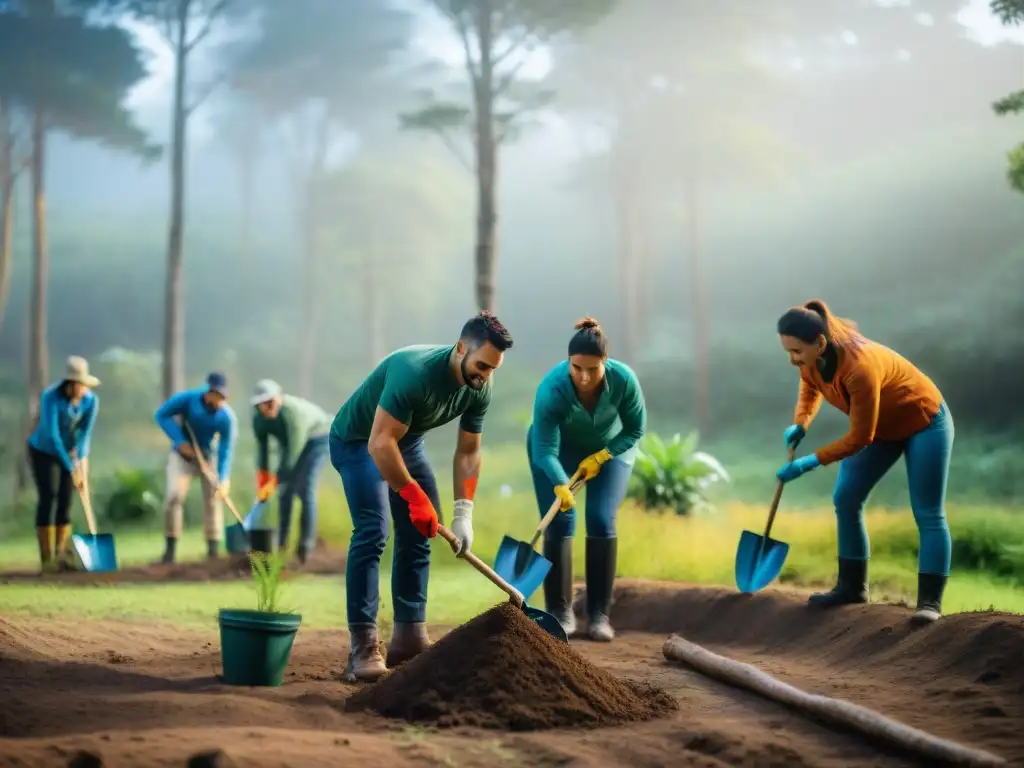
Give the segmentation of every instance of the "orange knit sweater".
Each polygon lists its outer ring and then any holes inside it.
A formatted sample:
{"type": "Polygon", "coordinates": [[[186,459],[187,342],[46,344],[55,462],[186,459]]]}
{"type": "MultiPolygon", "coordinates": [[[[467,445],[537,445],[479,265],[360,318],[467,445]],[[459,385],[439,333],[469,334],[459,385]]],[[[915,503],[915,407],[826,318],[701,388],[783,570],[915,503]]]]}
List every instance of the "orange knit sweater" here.
{"type": "Polygon", "coordinates": [[[883,345],[864,339],[858,345],[838,350],[838,367],[831,382],[824,382],[816,366],[800,370],[801,381],[793,422],[807,428],[816,416],[823,398],[850,417],[850,428],[845,436],[815,452],[821,466],[849,457],[876,440],[891,441],[905,440],[928,425],[939,410],[943,397],[932,380],[899,354],[883,345]]]}

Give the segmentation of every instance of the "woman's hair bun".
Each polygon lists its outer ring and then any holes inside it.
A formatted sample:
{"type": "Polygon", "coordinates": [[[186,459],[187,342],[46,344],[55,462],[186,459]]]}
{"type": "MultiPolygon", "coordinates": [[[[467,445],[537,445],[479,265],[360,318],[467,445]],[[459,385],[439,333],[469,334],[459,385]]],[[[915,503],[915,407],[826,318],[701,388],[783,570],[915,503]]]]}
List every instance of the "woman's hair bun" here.
{"type": "Polygon", "coordinates": [[[594,317],[587,316],[578,321],[575,325],[575,329],[580,330],[594,330],[599,331],[601,330],[599,322],[594,317]]]}

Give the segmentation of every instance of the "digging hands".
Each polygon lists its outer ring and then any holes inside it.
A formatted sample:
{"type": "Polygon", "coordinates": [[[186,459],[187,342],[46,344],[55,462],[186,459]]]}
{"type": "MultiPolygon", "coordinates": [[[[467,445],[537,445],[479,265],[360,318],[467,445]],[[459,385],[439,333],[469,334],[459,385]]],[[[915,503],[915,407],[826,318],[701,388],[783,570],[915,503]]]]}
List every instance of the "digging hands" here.
{"type": "Polygon", "coordinates": [[[453,518],[450,530],[458,539],[458,546],[453,548],[457,557],[470,550],[473,538],[472,517],[473,501],[468,499],[458,499],[454,501],[453,512],[453,518]]]}
{"type": "Polygon", "coordinates": [[[264,502],[271,496],[278,486],[278,480],[276,476],[265,470],[259,470],[257,474],[257,497],[260,502],[264,502]]]}
{"type": "Polygon", "coordinates": [[[437,513],[429,498],[417,482],[412,481],[399,491],[399,496],[408,503],[410,520],[416,529],[426,538],[434,538],[437,534],[439,521],[437,513]]]}
{"type": "Polygon", "coordinates": [[[800,425],[794,424],[787,428],[784,432],[784,441],[787,448],[795,449],[806,435],[806,431],[804,427],[800,425]]]}
{"type": "Polygon", "coordinates": [[[592,480],[600,473],[602,465],[613,458],[608,449],[603,449],[585,458],[580,462],[576,471],[570,480],[569,486],[574,485],[578,480],[588,481],[592,480]]]}
{"type": "Polygon", "coordinates": [[[569,485],[558,485],[554,487],[555,496],[561,503],[560,508],[560,512],[564,512],[574,508],[576,503],[572,492],[569,485]]]}
{"type": "Polygon", "coordinates": [[[787,463],[780,468],[776,475],[777,479],[784,483],[787,483],[800,477],[804,474],[815,469],[821,465],[815,454],[810,454],[787,463]]]}
{"type": "Polygon", "coordinates": [[[194,461],[196,457],[195,451],[190,443],[181,443],[175,448],[181,457],[188,461],[194,461]]]}

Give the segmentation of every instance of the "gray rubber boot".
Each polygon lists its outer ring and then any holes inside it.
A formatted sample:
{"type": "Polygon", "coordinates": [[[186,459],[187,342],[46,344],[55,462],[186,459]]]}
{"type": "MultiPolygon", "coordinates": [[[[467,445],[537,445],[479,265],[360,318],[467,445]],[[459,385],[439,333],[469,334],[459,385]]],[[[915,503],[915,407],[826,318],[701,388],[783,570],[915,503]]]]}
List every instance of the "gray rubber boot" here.
{"type": "Polygon", "coordinates": [[[828,592],[812,594],[808,600],[809,605],[826,608],[849,604],[863,604],[869,601],[867,577],[868,560],[858,560],[838,558],[838,577],[836,586],[828,592]]]}
{"type": "Polygon", "coordinates": [[[939,575],[919,573],[918,578],[918,594],[916,611],[911,620],[913,624],[923,625],[937,621],[942,616],[942,599],[948,577],[939,575]]]}
{"type": "Polygon", "coordinates": [[[552,567],[548,573],[543,584],[543,590],[545,602],[545,610],[558,620],[567,636],[571,637],[576,632],[576,621],[572,606],[573,589],[572,552],[572,538],[550,537],[545,535],[543,543],[543,556],[552,563],[552,567]]]}
{"type": "Polygon", "coordinates": [[[387,647],[386,661],[388,668],[392,669],[418,655],[431,646],[425,622],[416,623],[396,623],[393,631],[391,640],[387,647]]]}
{"type": "Polygon", "coordinates": [[[373,682],[386,674],[388,670],[383,656],[380,651],[376,626],[366,627],[349,627],[350,637],[350,651],[344,675],[345,682],[373,682]]]}
{"type": "Polygon", "coordinates": [[[587,537],[586,542],[586,584],[588,627],[588,636],[593,640],[600,642],[611,642],[616,634],[610,622],[610,606],[613,593],[617,560],[617,538],[595,538],[587,537]]]}

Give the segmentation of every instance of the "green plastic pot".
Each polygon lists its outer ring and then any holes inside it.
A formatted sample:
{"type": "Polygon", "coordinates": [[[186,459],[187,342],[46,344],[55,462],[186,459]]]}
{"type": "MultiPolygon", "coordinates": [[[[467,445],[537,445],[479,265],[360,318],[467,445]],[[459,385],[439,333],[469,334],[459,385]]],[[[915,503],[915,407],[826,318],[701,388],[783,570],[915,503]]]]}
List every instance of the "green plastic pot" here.
{"type": "Polygon", "coordinates": [[[220,609],[219,614],[223,676],[224,682],[230,685],[247,686],[281,686],[295,637],[301,623],[301,615],[263,612],[251,610],[231,609],[220,609]]]}

